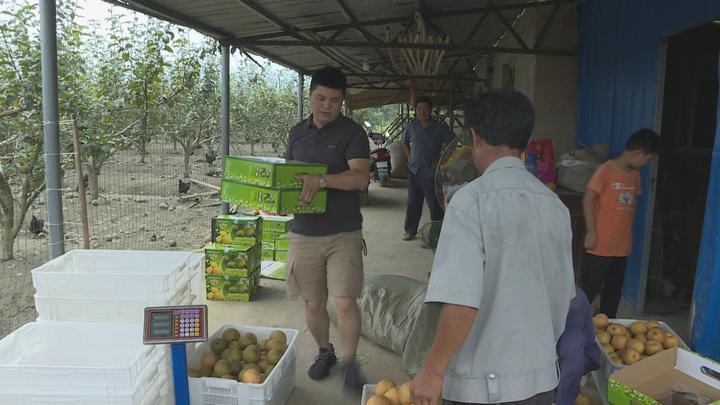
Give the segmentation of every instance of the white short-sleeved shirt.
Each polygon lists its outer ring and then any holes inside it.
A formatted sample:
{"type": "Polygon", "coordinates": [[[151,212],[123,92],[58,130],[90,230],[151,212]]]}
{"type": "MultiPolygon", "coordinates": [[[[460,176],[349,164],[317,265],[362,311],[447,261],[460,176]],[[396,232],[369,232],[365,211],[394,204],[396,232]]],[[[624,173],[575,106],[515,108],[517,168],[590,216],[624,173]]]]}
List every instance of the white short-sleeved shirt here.
{"type": "Polygon", "coordinates": [[[557,386],[556,343],[563,331],[570,302],[575,293],[572,260],[572,236],[569,212],[556,195],[526,170],[520,159],[506,156],[493,162],[483,175],[465,186],[454,195],[446,211],[425,301],[462,305],[479,309],[474,324],[461,349],[457,352],[446,371],[442,398],[453,401],[475,403],[490,403],[520,401],[553,389],[557,386]]]}

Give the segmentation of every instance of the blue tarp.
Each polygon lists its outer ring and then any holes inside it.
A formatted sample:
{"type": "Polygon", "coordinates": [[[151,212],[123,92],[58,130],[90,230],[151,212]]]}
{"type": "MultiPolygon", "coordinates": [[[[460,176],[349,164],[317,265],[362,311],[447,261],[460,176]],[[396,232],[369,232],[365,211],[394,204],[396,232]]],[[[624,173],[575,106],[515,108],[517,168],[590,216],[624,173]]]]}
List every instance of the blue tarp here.
{"type": "MultiPolygon", "coordinates": [[[[613,156],[620,153],[629,135],[638,128],[645,127],[654,128],[659,66],[663,38],[720,17],[720,0],[687,0],[680,2],[673,0],[585,0],[580,11],[580,43],[578,51],[577,144],[610,143],[613,156]]],[[[720,260],[715,256],[720,249],[720,228],[717,224],[720,218],[712,216],[720,201],[719,190],[717,186],[710,188],[708,211],[703,239],[701,259],[698,269],[697,282],[711,283],[696,289],[695,316],[693,323],[693,342],[701,343],[699,336],[711,336],[715,341],[716,359],[720,357],[720,333],[716,317],[714,333],[705,333],[706,321],[696,318],[700,310],[707,312],[720,306],[720,292],[717,284],[720,271],[720,260]],[[707,221],[716,221],[710,227],[707,221]],[[713,282],[716,290],[711,293],[713,282]]],[[[642,271],[641,266],[648,193],[644,193],[639,202],[634,228],[633,253],[629,258],[624,289],[624,297],[637,309],[642,271]]],[[[649,190],[649,168],[642,170],[643,190],[649,190]]],[[[713,168],[714,176],[712,181],[720,182],[718,162],[715,158],[713,168]]]]}

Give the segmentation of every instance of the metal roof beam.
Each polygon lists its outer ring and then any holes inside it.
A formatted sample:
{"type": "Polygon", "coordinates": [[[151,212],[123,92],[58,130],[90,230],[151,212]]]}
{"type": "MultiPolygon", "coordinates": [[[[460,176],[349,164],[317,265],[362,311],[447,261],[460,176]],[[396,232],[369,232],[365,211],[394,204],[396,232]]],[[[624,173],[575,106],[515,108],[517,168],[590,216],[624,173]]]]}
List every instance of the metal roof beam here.
{"type": "Polygon", "coordinates": [[[560,7],[558,4],[553,9],[551,13],[538,36],[534,45],[534,49],[538,49],[547,33],[551,24],[555,17],[560,7]]]}
{"type": "MultiPolygon", "coordinates": [[[[266,19],[281,28],[285,34],[293,37],[301,41],[307,41],[306,37],[300,34],[286,23],[275,15],[252,0],[235,0],[240,4],[246,7],[261,17],[266,19]]],[[[318,45],[311,45],[314,49],[335,63],[337,63],[341,66],[350,71],[355,71],[358,69],[347,62],[353,59],[337,51],[337,55],[324,48],[328,47],[323,45],[323,41],[317,41],[318,45]]]]}
{"type": "Polygon", "coordinates": [[[467,82],[484,81],[485,79],[470,76],[450,75],[426,76],[425,75],[419,76],[394,75],[382,73],[348,73],[347,77],[372,78],[376,78],[381,81],[396,80],[404,80],[425,79],[438,80],[461,81],[467,82]]]}
{"type": "Polygon", "coordinates": [[[188,27],[207,34],[218,39],[231,39],[233,35],[224,31],[207,25],[190,17],[186,16],[166,7],[148,0],[103,0],[109,3],[136,11],[162,19],[169,20],[174,23],[188,27]]]}
{"type": "Polygon", "coordinates": [[[522,49],[529,52],[530,48],[524,40],[515,29],[507,20],[502,14],[502,13],[495,8],[492,9],[494,13],[505,27],[516,40],[520,45],[522,49]]]}
{"type": "Polygon", "coordinates": [[[354,41],[329,41],[299,40],[295,41],[291,40],[263,40],[261,41],[238,41],[238,43],[253,46],[284,46],[288,47],[307,46],[311,47],[362,48],[407,49],[439,49],[448,51],[471,52],[475,53],[482,52],[507,53],[514,54],[530,54],[564,56],[574,56],[575,52],[571,50],[529,49],[512,48],[504,47],[459,45],[445,44],[399,43],[396,42],[392,43],[369,41],[370,42],[354,41]]]}
{"type": "MultiPolygon", "coordinates": [[[[344,0],[336,0],[344,16],[352,23],[358,23],[357,19],[352,11],[345,2],[344,0]]],[[[353,27],[357,32],[367,40],[370,41],[380,42],[380,40],[375,36],[362,27],[353,27]]],[[[389,66],[386,58],[378,48],[373,48],[374,51],[380,59],[384,67],[390,71],[397,74],[397,73],[393,68],[389,66]]]]}
{"type": "Polygon", "coordinates": [[[484,13],[482,17],[481,17],[473,28],[470,33],[462,43],[462,45],[467,45],[477,33],[483,25],[490,13],[489,11],[484,13]]]}
{"type": "MultiPolygon", "coordinates": [[[[381,88],[371,87],[363,85],[360,86],[348,85],[348,89],[372,90],[397,91],[407,91],[411,90],[407,87],[396,87],[380,89],[381,88]]],[[[428,88],[417,88],[416,91],[428,92],[447,93],[464,93],[464,90],[449,90],[451,89],[444,90],[440,90],[428,88]]]]}
{"type": "MultiPolygon", "coordinates": [[[[306,31],[317,32],[335,31],[341,29],[346,29],[370,26],[385,25],[395,23],[404,23],[408,21],[408,16],[398,16],[378,19],[330,25],[306,29],[306,31]]],[[[544,7],[575,3],[579,0],[547,0],[543,1],[527,1],[522,3],[518,3],[502,5],[496,5],[494,8],[499,11],[514,10],[520,10],[530,8],[544,7]]],[[[492,11],[493,7],[477,7],[473,8],[445,11],[446,10],[429,11],[432,15],[433,19],[458,16],[463,16],[486,13],[492,11]]],[[[285,31],[279,32],[238,37],[237,40],[250,41],[281,37],[290,35],[285,31]]]]}

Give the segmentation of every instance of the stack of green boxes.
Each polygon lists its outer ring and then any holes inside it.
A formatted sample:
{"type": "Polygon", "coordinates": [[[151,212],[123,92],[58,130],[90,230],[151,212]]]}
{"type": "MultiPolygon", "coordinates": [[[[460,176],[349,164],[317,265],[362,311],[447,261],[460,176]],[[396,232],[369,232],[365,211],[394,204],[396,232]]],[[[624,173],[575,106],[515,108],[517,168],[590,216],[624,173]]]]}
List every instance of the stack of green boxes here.
{"type": "Polygon", "coordinates": [[[287,262],[289,245],[288,234],[293,222],[293,217],[273,216],[263,216],[264,229],[262,245],[262,254],[263,260],[283,262],[287,262]]]}
{"type": "Polygon", "coordinates": [[[250,210],[261,210],[267,212],[288,214],[292,213],[315,214],[325,213],[327,194],[326,190],[321,190],[310,203],[305,204],[298,201],[303,184],[301,180],[294,179],[298,173],[315,174],[324,174],[328,171],[325,165],[305,163],[276,158],[242,157],[226,156],[224,160],[223,178],[221,184],[220,199],[224,202],[235,204],[250,210]]]}
{"type": "Polygon", "coordinates": [[[206,268],[206,287],[208,300],[245,301],[251,301],[259,284],[263,230],[263,217],[252,216],[220,215],[212,219],[212,237],[214,242],[205,247],[206,268]]]}

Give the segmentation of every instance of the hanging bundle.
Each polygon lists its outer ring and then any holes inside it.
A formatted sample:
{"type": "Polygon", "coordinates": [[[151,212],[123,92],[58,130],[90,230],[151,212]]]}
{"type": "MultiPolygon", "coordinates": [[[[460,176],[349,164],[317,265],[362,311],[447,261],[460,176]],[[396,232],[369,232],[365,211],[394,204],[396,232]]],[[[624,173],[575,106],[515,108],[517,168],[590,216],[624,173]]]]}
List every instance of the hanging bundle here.
{"type": "MultiPolygon", "coordinates": [[[[445,53],[445,50],[437,49],[415,49],[399,48],[397,57],[393,49],[388,49],[390,59],[394,67],[403,74],[409,76],[436,76],[445,53]]],[[[447,45],[450,41],[450,37],[443,33],[429,33],[426,28],[422,15],[417,11],[414,16],[414,23],[399,33],[397,37],[397,42],[401,44],[410,44],[447,45]]],[[[386,42],[392,42],[389,27],[386,29],[386,42]]]]}

